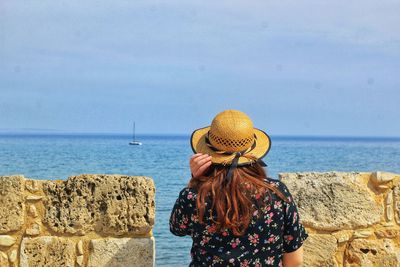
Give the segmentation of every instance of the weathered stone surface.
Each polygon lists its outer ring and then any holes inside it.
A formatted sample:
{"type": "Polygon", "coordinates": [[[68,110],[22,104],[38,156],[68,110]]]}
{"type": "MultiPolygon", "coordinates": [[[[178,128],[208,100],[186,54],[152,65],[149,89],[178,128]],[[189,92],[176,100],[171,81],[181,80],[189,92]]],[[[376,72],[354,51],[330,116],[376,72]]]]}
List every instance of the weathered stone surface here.
{"type": "Polygon", "coordinates": [[[91,240],[89,256],[88,267],[100,267],[104,266],[123,267],[131,266],[140,267],[149,267],[154,266],[154,237],[149,238],[113,238],[97,239],[91,240]]]}
{"type": "Polygon", "coordinates": [[[398,174],[388,172],[376,171],[378,172],[373,172],[371,175],[371,180],[374,184],[378,185],[380,184],[389,182],[393,180],[397,175],[398,174]]]}
{"type": "Polygon", "coordinates": [[[82,240],[79,240],[77,244],[77,250],[79,255],[82,255],[84,251],[83,250],[83,244],[82,240]]]}
{"type": "Polygon", "coordinates": [[[79,266],[82,266],[84,257],[82,256],[84,255],[80,255],[79,257],[78,255],[76,261],[79,266]]]}
{"type": "Polygon", "coordinates": [[[336,238],[338,243],[346,242],[347,241],[353,236],[354,232],[353,230],[342,230],[344,231],[333,232],[332,235],[336,238]]]}
{"type": "Polygon", "coordinates": [[[24,183],[24,176],[15,175],[17,176],[0,176],[0,233],[6,233],[12,231],[19,230],[22,226],[24,222],[24,199],[23,195],[24,183]]]}
{"type": "Polygon", "coordinates": [[[120,235],[129,233],[142,234],[149,233],[154,223],[155,203],[154,197],[155,191],[153,180],[145,177],[116,175],[80,175],[71,177],[66,181],[48,181],[43,184],[43,189],[48,197],[44,200],[45,210],[45,216],[44,220],[49,226],[53,230],[60,233],[76,233],[79,231],[87,232],[93,230],[99,233],[120,235]]]}
{"type": "Polygon", "coordinates": [[[23,238],[21,243],[20,256],[20,267],[43,266],[50,267],[57,266],[74,267],[76,255],[75,250],[75,242],[72,241],[66,238],[46,236],[31,238],[23,238]]]}
{"type": "Polygon", "coordinates": [[[31,200],[35,201],[36,200],[40,200],[44,197],[40,195],[28,195],[27,197],[26,195],[26,200],[29,200],[27,201],[31,200]]]}
{"type": "Polygon", "coordinates": [[[0,251],[0,265],[1,267],[6,266],[8,266],[8,259],[7,254],[3,253],[5,252],[0,251]]]}
{"type": "Polygon", "coordinates": [[[400,248],[395,246],[392,240],[388,239],[369,240],[367,239],[354,239],[350,244],[345,252],[345,258],[344,265],[345,267],[374,266],[380,266],[384,267],[389,266],[400,266],[400,248]]]}
{"type": "Polygon", "coordinates": [[[0,235],[0,246],[12,246],[16,241],[17,240],[13,237],[9,235],[0,235]]]}
{"type": "Polygon", "coordinates": [[[29,207],[29,215],[35,218],[38,216],[37,210],[35,206],[36,205],[31,204],[29,207]]]}
{"type": "Polygon", "coordinates": [[[304,243],[304,267],[316,267],[314,266],[323,267],[333,267],[338,266],[334,258],[335,253],[337,248],[337,240],[334,236],[327,234],[309,234],[309,236],[304,243]]]}
{"type": "Polygon", "coordinates": [[[25,187],[29,192],[34,193],[40,190],[39,185],[40,185],[38,180],[34,180],[28,179],[25,181],[25,187]]]}
{"type": "Polygon", "coordinates": [[[15,263],[17,258],[17,250],[15,249],[11,251],[9,257],[9,259],[11,263],[15,263]]]}
{"type": "Polygon", "coordinates": [[[382,205],[376,203],[371,192],[367,189],[367,185],[357,181],[357,173],[327,172],[325,173],[312,172],[308,173],[283,173],[279,176],[287,186],[292,194],[298,206],[301,219],[304,225],[312,228],[324,230],[339,230],[360,228],[364,228],[379,222],[383,212],[382,205]]]}
{"type": "Polygon", "coordinates": [[[35,236],[40,234],[41,228],[39,224],[37,223],[33,223],[33,224],[29,226],[26,230],[26,234],[31,236],[35,236]]]}
{"type": "Polygon", "coordinates": [[[400,229],[386,228],[388,229],[378,229],[375,231],[375,235],[379,238],[395,238],[400,236],[400,229]]]}

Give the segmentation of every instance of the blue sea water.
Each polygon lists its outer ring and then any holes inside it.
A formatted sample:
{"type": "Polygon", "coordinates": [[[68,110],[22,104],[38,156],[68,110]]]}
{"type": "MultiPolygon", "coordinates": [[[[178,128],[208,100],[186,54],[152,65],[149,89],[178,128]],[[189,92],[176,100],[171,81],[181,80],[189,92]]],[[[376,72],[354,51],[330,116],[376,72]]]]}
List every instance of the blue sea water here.
{"type": "MultiPolygon", "coordinates": [[[[2,134],[0,138],[0,175],[22,174],[29,178],[42,179],[65,179],[69,176],[84,173],[104,173],[111,174],[144,175],[154,178],[156,186],[156,222],[153,230],[156,242],[156,266],[187,266],[190,261],[189,253],[191,244],[190,237],[176,237],[169,233],[168,221],[171,209],[179,192],[189,181],[190,175],[188,160],[192,153],[188,136],[139,136],[143,146],[129,146],[130,136],[126,135],[8,135],[2,134]]],[[[272,137],[272,148],[264,160],[268,165],[268,176],[278,179],[278,172],[327,171],[375,171],[380,170],[400,173],[400,139],[370,138],[298,137],[272,137]]]]}

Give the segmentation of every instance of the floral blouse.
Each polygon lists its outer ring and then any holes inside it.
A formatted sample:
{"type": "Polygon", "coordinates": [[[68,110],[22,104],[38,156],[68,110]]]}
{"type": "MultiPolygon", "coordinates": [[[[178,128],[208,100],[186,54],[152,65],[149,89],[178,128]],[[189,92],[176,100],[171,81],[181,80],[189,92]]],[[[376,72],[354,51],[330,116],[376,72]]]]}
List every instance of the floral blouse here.
{"type": "MultiPolygon", "coordinates": [[[[282,259],[283,253],[294,251],[301,247],[308,234],[300,221],[296,205],[287,187],[283,182],[266,177],[266,182],[275,184],[280,191],[287,197],[290,203],[283,202],[272,190],[270,196],[267,193],[264,200],[267,204],[260,209],[255,209],[252,219],[244,235],[239,237],[233,235],[230,229],[225,229],[221,232],[216,232],[216,226],[212,222],[205,211],[205,225],[200,224],[196,215],[196,190],[187,187],[181,190],[173,208],[170,218],[170,230],[174,235],[181,236],[190,235],[193,241],[191,252],[191,256],[192,260],[189,266],[238,266],[242,267],[249,266],[282,266],[282,259]]],[[[256,200],[260,195],[253,195],[256,200]]],[[[212,206],[207,201],[206,206],[212,206]]],[[[216,216],[215,211],[212,216],[216,216]]]]}

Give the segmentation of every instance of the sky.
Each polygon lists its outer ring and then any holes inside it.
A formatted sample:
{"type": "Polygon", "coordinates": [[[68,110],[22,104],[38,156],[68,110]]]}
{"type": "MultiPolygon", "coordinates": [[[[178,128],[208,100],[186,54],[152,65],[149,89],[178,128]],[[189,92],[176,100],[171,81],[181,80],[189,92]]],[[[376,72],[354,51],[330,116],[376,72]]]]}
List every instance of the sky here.
{"type": "Polygon", "coordinates": [[[60,132],[111,133],[129,133],[135,120],[137,134],[189,134],[195,129],[209,125],[216,114],[224,109],[237,109],[246,113],[253,119],[254,126],[274,135],[375,136],[400,137],[400,1],[266,1],[79,1],[75,0],[61,1],[46,0],[36,1],[2,0],[0,4],[0,131],[25,131],[44,130],[60,132]]]}

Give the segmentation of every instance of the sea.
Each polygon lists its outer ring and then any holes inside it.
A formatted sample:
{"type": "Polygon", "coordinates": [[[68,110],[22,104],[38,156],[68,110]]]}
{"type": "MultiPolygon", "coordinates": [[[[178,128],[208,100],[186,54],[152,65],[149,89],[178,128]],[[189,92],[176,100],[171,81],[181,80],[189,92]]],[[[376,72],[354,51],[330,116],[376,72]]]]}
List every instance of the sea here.
{"type": "MultiPolygon", "coordinates": [[[[189,136],[155,135],[136,136],[144,144],[140,146],[130,146],[131,135],[102,134],[0,134],[0,175],[21,174],[28,178],[41,179],[66,179],[70,176],[86,173],[100,173],[148,176],[154,180],[156,187],[156,219],[153,231],[156,244],[156,266],[188,266],[190,259],[191,237],[176,237],[170,233],[168,223],[171,210],[180,190],[187,184],[190,178],[189,159],[193,152],[190,147],[189,136]]],[[[302,172],[353,171],[357,172],[384,171],[400,173],[400,138],[335,137],[271,136],[272,146],[270,151],[264,160],[267,164],[268,176],[277,179],[280,172],[302,172]]]]}

